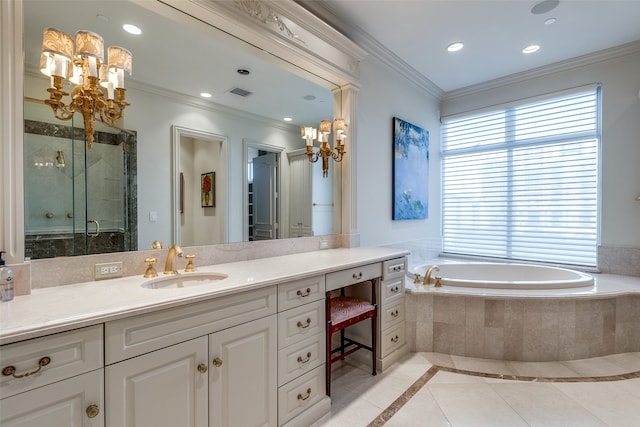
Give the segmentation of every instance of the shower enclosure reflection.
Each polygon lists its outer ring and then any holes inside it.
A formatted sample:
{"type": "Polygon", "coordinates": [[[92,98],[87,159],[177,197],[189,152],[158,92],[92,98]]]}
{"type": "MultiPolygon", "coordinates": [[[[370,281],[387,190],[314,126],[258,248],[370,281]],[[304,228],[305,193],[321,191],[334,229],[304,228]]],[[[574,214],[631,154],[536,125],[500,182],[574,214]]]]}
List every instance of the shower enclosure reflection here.
{"type": "Polygon", "coordinates": [[[136,134],[103,125],[96,126],[96,140],[91,151],[86,148],[84,131],[81,118],[62,123],[53,117],[48,106],[37,100],[25,99],[24,146],[25,234],[25,257],[33,259],[137,250],[136,227],[136,188],[135,184],[136,156],[136,134]]]}

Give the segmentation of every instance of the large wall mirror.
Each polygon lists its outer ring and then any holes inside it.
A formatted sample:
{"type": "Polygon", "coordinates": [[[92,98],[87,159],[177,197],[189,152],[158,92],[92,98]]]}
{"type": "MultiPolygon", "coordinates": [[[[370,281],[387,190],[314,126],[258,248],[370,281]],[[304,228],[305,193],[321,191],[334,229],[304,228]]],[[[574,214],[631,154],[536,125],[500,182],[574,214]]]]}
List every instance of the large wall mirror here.
{"type": "MultiPolygon", "coordinates": [[[[73,36],[77,30],[90,30],[103,37],[105,46],[121,46],[131,51],[133,58],[133,74],[125,77],[126,98],[131,105],[125,109],[123,121],[114,129],[100,129],[105,133],[135,139],[128,143],[111,142],[118,154],[100,154],[103,144],[94,144],[89,156],[112,159],[112,163],[103,162],[90,181],[81,175],[86,184],[85,193],[97,195],[101,199],[122,199],[112,202],[114,214],[99,206],[102,238],[128,240],[128,246],[118,246],[118,250],[149,249],[155,240],[186,245],[218,244],[251,240],[252,189],[256,187],[248,165],[261,153],[260,146],[278,147],[278,185],[274,188],[277,231],[270,234],[274,238],[340,233],[340,211],[331,209],[334,199],[340,200],[340,164],[331,162],[331,179],[316,179],[311,175],[322,173],[300,161],[305,142],[300,136],[300,126],[317,126],[320,120],[332,118],[342,112],[334,112],[339,91],[337,86],[192,17],[156,1],[93,0],[89,1],[24,0],[25,119],[34,109],[42,122],[55,123],[53,117],[42,119],[48,108],[37,101],[48,98],[49,80],[39,72],[43,29],[53,27],[73,36]],[[202,180],[209,176],[207,187],[214,186],[215,202],[204,200],[202,180]],[[143,31],[140,35],[127,34],[122,28],[123,24],[134,24],[143,31]],[[107,187],[134,187],[122,192],[110,192],[107,187]]],[[[75,220],[66,217],[75,202],[71,197],[49,209],[25,192],[25,235],[32,241],[52,240],[68,233],[81,233],[90,247],[92,236],[97,234],[95,219],[84,209],[75,220]],[[29,228],[32,216],[37,217],[40,228],[29,228]]],[[[25,150],[25,186],[36,181],[33,156],[31,150],[25,150]]],[[[53,166],[62,185],[76,185],[70,167],[63,169],[53,166]]],[[[53,249],[42,257],[80,255],[88,252],[61,253],[53,249]]],[[[88,162],[69,151],[67,164],[88,162]]],[[[46,155],[53,159],[65,149],[52,146],[46,155]]],[[[59,127],[82,128],[82,123],[58,122],[59,127]]],[[[98,252],[107,245],[93,245],[98,252]]],[[[27,256],[38,258],[33,250],[27,256]]],[[[90,205],[87,197],[80,202],[90,205]]]]}

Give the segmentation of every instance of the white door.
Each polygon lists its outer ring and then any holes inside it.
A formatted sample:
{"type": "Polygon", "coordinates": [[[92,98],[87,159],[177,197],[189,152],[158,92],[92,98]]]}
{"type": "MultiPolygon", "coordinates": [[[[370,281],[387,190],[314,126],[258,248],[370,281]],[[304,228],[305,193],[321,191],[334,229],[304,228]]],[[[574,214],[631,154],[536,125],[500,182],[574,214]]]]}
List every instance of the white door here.
{"type": "Polygon", "coordinates": [[[210,384],[210,418],[212,427],[236,427],[273,426],[277,425],[277,318],[275,314],[267,317],[224,330],[211,335],[209,353],[211,361],[210,384]]]}
{"type": "Polygon", "coordinates": [[[208,394],[207,337],[203,337],[162,349],[105,367],[106,389],[107,421],[108,426],[129,427],[156,427],[161,426],[204,427],[208,426],[208,394]]]}
{"type": "Polygon", "coordinates": [[[277,213],[277,153],[270,153],[253,158],[253,208],[254,230],[254,240],[258,240],[273,239],[277,238],[277,226],[278,222],[277,213]]]}
{"type": "Polygon", "coordinates": [[[0,426],[7,427],[100,427],[105,426],[104,422],[103,369],[94,371],[7,398],[0,401],[0,426]]]}
{"type": "Polygon", "coordinates": [[[290,237],[300,237],[313,235],[312,224],[312,182],[311,173],[313,164],[309,162],[306,154],[303,154],[290,157],[289,164],[290,185],[289,188],[289,209],[290,237]]]}

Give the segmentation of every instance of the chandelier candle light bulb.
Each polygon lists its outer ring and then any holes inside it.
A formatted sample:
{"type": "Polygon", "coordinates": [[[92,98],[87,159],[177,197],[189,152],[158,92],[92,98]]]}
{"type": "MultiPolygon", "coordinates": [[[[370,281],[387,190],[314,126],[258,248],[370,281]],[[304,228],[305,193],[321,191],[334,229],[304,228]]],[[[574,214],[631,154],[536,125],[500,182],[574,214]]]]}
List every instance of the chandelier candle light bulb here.
{"type": "Polygon", "coordinates": [[[104,42],[102,36],[90,31],[80,31],[76,33],[74,54],[74,42],[72,37],[56,29],[48,28],[44,30],[40,67],[42,73],[51,77],[51,85],[48,90],[50,97],[44,102],[51,107],[55,117],[61,120],[70,120],[76,111],[82,112],[84,121],[87,145],[90,150],[94,139],[94,123],[95,119],[111,125],[123,117],[123,110],[130,104],[125,101],[124,76],[125,70],[130,76],[132,71],[132,54],[126,49],[116,46],[108,47],[108,64],[104,64],[104,42]],[[68,106],[62,99],[69,94],[62,89],[64,78],[76,85],[70,93],[71,100],[68,106]],[[107,99],[101,90],[99,86],[107,88],[107,99]]]}
{"type": "Polygon", "coordinates": [[[336,142],[335,147],[332,149],[329,143],[329,138],[332,128],[332,122],[329,120],[322,120],[318,129],[311,127],[302,127],[301,132],[302,138],[306,140],[306,153],[310,162],[315,163],[322,157],[322,163],[323,177],[328,177],[329,162],[329,158],[333,158],[333,160],[340,163],[345,153],[344,148],[347,132],[347,126],[344,122],[344,119],[335,119],[333,122],[333,130],[336,142]],[[313,141],[316,137],[320,145],[319,150],[314,153],[313,148],[313,141]]]}

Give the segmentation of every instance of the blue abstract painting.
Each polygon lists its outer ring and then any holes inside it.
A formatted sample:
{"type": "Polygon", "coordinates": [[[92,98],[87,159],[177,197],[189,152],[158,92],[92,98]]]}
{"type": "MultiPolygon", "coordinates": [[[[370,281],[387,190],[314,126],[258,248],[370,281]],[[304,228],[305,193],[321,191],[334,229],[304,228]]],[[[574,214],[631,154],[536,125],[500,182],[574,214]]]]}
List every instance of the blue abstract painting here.
{"type": "Polygon", "coordinates": [[[428,131],[395,117],[393,117],[393,142],[394,148],[393,175],[393,220],[426,219],[428,214],[429,135],[428,131]]]}

